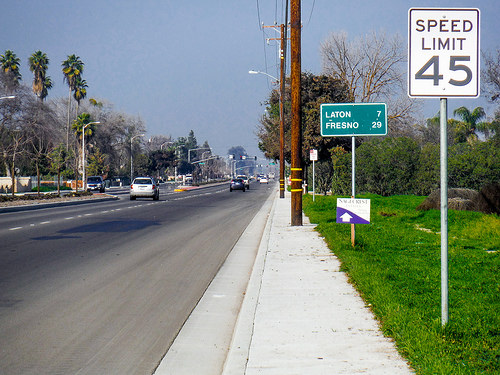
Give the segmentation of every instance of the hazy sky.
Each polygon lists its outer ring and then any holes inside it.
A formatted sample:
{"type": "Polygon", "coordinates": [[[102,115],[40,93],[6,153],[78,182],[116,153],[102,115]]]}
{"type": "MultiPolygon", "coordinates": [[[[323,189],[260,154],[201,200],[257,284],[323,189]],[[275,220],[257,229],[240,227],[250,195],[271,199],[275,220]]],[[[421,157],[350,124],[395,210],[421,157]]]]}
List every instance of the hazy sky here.
{"type": "MultiPolygon", "coordinates": [[[[87,97],[111,102],[116,110],[141,117],[146,124],[147,136],[163,134],[175,137],[186,136],[192,128],[200,144],[207,140],[216,154],[225,155],[230,147],[241,145],[252,155],[259,155],[255,133],[260,116],[265,112],[261,103],[265,101],[272,86],[272,80],[263,75],[249,75],[249,69],[266,71],[273,76],[278,76],[276,42],[265,43],[265,39],[277,36],[272,29],[261,30],[259,22],[269,25],[283,23],[282,11],[284,0],[87,0],[83,1],[55,0],[17,0],[3,2],[0,11],[0,54],[11,48],[21,60],[23,81],[31,86],[32,74],[28,68],[27,58],[37,50],[44,51],[50,60],[48,73],[55,87],[49,92],[49,98],[66,97],[68,88],[63,81],[61,62],[71,54],[77,54],[85,64],[83,78],[88,82],[87,97]]],[[[481,46],[483,50],[493,52],[500,47],[500,6],[498,0],[453,0],[427,1],[383,0],[376,1],[338,0],[302,0],[302,70],[321,74],[320,44],[333,31],[346,31],[352,38],[374,31],[383,31],[387,34],[399,33],[406,42],[408,23],[408,9],[414,7],[478,7],[481,12],[481,46]]],[[[473,108],[482,104],[492,116],[491,107],[482,99],[456,99],[449,102],[450,112],[461,104],[473,108]]],[[[439,99],[425,99],[424,116],[431,117],[439,111],[439,99]]]]}

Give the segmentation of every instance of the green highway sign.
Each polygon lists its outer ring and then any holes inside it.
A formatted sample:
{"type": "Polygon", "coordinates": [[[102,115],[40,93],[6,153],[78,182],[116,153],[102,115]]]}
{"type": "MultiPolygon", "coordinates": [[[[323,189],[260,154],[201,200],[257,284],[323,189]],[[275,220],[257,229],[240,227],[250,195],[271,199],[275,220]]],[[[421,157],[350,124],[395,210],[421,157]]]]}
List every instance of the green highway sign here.
{"type": "Polygon", "coordinates": [[[385,103],[359,103],[339,104],[321,104],[321,135],[325,137],[338,136],[382,136],[387,134],[387,111],[385,103]]]}

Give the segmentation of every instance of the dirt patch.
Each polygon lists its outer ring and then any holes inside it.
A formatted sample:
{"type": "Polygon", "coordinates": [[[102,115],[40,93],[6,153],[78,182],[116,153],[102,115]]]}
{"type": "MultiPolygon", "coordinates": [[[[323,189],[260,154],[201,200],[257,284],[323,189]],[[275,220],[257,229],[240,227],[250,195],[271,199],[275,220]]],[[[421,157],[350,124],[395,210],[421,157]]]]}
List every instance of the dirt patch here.
{"type": "MultiPolygon", "coordinates": [[[[486,184],[479,192],[471,189],[448,189],[448,208],[455,210],[467,210],[481,212],[489,214],[500,214],[500,184],[486,184]]],[[[440,209],[440,189],[439,189],[432,192],[417,208],[419,210],[440,209]]]]}

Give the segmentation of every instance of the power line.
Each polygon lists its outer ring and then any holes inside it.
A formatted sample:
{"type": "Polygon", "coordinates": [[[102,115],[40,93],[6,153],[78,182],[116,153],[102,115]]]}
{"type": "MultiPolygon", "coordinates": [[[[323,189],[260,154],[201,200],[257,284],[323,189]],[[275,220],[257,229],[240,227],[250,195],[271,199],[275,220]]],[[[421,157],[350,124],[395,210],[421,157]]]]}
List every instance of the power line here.
{"type": "Polygon", "coordinates": [[[259,0],[256,0],[257,12],[258,16],[258,20],[259,28],[261,28],[262,22],[261,24],[260,9],[259,4],[259,0]]]}
{"type": "Polygon", "coordinates": [[[308,20],[306,27],[308,26],[311,20],[315,5],[315,0],[313,0],[313,2],[310,14],[308,20]]]}

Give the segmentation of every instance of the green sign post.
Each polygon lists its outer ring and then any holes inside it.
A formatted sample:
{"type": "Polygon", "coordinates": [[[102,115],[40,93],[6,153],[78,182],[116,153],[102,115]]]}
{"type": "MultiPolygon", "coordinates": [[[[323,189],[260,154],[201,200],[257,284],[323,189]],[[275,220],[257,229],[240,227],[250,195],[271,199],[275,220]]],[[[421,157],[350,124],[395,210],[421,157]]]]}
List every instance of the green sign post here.
{"type": "Polygon", "coordinates": [[[321,135],[325,137],[332,136],[383,136],[387,134],[387,111],[385,103],[352,103],[344,104],[321,104],[321,135]]]}

